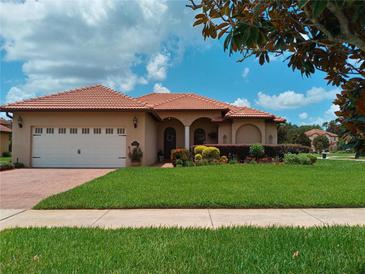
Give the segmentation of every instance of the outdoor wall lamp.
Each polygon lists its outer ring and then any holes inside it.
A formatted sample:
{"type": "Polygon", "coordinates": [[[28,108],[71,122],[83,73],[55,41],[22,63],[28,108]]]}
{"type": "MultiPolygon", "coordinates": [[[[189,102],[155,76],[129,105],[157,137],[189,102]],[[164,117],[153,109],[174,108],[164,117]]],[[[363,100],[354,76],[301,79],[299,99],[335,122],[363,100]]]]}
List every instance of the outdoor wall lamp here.
{"type": "Polygon", "coordinates": [[[17,120],[19,128],[22,128],[23,126],[23,120],[21,116],[19,116],[17,120]]]}
{"type": "Polygon", "coordinates": [[[138,120],[136,116],[135,118],[134,116],[133,121],[134,128],[138,128],[137,127],[138,120]]]}

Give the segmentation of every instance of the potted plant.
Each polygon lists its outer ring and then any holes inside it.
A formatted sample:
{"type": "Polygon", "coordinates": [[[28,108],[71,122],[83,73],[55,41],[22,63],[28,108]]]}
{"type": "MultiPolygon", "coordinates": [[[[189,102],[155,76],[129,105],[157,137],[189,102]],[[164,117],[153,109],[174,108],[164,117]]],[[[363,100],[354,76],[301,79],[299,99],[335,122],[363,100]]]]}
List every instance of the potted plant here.
{"type": "Polygon", "coordinates": [[[162,150],[159,150],[157,156],[158,156],[158,160],[160,163],[164,162],[164,154],[162,150]]]}
{"type": "Polygon", "coordinates": [[[129,157],[131,160],[132,166],[140,166],[141,164],[141,159],[143,155],[143,153],[138,144],[137,146],[133,146],[132,150],[130,151],[129,152],[129,157]]]}

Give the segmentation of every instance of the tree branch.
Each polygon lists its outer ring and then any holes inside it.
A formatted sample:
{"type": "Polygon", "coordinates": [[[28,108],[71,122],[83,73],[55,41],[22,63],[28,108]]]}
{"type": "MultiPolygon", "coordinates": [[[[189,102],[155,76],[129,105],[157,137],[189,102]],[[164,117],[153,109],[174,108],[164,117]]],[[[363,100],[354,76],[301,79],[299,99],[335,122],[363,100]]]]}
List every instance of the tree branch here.
{"type": "Polygon", "coordinates": [[[332,2],[328,1],[327,6],[327,7],[333,14],[337,19],[339,21],[340,27],[341,32],[351,45],[352,44],[359,48],[363,51],[365,52],[365,41],[356,35],[353,34],[350,29],[349,22],[347,18],[341,9],[338,9],[332,2]]]}

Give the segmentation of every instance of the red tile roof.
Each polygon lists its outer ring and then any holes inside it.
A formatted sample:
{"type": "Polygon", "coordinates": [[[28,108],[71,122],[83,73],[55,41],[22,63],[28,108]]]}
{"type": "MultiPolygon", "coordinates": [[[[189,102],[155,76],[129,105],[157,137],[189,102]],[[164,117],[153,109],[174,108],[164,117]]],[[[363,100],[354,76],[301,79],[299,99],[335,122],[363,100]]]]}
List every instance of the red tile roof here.
{"type": "Polygon", "coordinates": [[[263,118],[272,120],[276,122],[285,122],[285,119],[281,118],[269,113],[246,107],[240,107],[195,94],[191,93],[151,93],[138,98],[133,98],[129,97],[102,85],[93,86],[75,89],[68,91],[13,103],[4,106],[0,106],[0,111],[7,111],[11,112],[18,111],[83,111],[134,110],[144,110],[153,112],[158,111],[175,110],[219,110],[225,113],[224,119],[235,118],[263,118]]]}
{"type": "Polygon", "coordinates": [[[307,136],[311,136],[315,134],[322,136],[323,135],[327,135],[333,137],[338,137],[338,135],[333,133],[318,129],[312,129],[310,130],[305,132],[305,133],[307,136]]]}
{"type": "Polygon", "coordinates": [[[0,118],[0,124],[10,128],[11,126],[12,121],[11,120],[7,120],[2,118],[0,118]]]}
{"type": "Polygon", "coordinates": [[[0,124],[0,132],[9,132],[9,133],[13,131],[11,129],[0,124]]]}
{"type": "Polygon", "coordinates": [[[222,102],[206,97],[190,93],[151,93],[138,98],[141,101],[145,102],[156,110],[222,110],[227,111],[225,118],[263,118],[272,119],[276,122],[283,122],[287,121],[284,118],[278,117],[272,114],[254,109],[246,107],[240,107],[229,104],[222,102]]]}
{"type": "Polygon", "coordinates": [[[143,110],[149,108],[143,103],[134,98],[129,97],[111,89],[101,85],[96,85],[87,87],[75,89],[68,91],[31,99],[9,104],[4,106],[0,106],[0,111],[36,111],[49,110],[54,111],[81,110],[143,110]]]}
{"type": "Polygon", "coordinates": [[[151,93],[138,98],[141,101],[145,102],[156,110],[225,110],[229,110],[229,105],[206,97],[190,93],[151,93]]]}

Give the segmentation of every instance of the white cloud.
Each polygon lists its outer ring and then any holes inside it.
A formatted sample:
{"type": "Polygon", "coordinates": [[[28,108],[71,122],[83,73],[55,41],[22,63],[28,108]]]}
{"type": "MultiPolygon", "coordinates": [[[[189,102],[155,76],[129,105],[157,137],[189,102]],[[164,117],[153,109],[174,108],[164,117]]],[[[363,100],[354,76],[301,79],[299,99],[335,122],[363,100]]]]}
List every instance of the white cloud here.
{"type": "Polygon", "coordinates": [[[153,92],[156,93],[170,93],[171,91],[167,88],[163,86],[159,83],[156,83],[153,88],[153,92]]]}
{"type": "Polygon", "coordinates": [[[335,112],[340,110],[339,106],[334,104],[332,104],[330,108],[325,112],[325,117],[329,119],[330,120],[336,119],[337,117],[335,113],[335,112]]]}
{"type": "Polygon", "coordinates": [[[168,61],[169,61],[169,57],[160,53],[159,53],[154,56],[153,57],[147,65],[148,80],[149,79],[156,80],[164,80],[166,77],[168,61]]]}
{"type": "Polygon", "coordinates": [[[319,117],[312,117],[308,118],[308,120],[307,124],[316,124],[321,125],[326,122],[336,119],[337,117],[334,112],[338,111],[339,110],[339,106],[334,104],[332,104],[329,109],[328,109],[324,112],[323,116],[319,117]]]}
{"type": "Polygon", "coordinates": [[[238,98],[232,103],[231,103],[232,105],[246,107],[250,107],[251,105],[249,101],[245,98],[238,98]]]}
{"type": "Polygon", "coordinates": [[[304,120],[305,119],[309,118],[308,117],[308,113],[304,112],[303,112],[299,114],[299,118],[304,120]]]}
{"type": "Polygon", "coordinates": [[[145,84],[150,80],[163,80],[166,76],[167,68],[184,53],[184,48],[189,45],[203,44],[199,29],[191,27],[194,17],[185,7],[185,2],[181,1],[150,0],[132,1],[96,0],[53,1],[49,0],[38,1],[33,0],[0,2],[0,12],[1,24],[0,33],[1,47],[5,52],[4,61],[24,61],[23,70],[25,77],[25,83],[12,86],[6,98],[8,102],[36,95],[41,95],[54,91],[58,91],[85,85],[100,83],[125,91],[132,90],[136,85],[145,84]],[[146,67],[147,75],[137,71],[137,67],[146,67]]]}
{"type": "Polygon", "coordinates": [[[287,91],[280,93],[276,95],[268,95],[260,91],[257,95],[258,98],[256,102],[259,105],[266,108],[276,110],[289,109],[293,109],[303,107],[311,104],[320,102],[324,100],[332,100],[339,91],[336,89],[327,91],[327,90],[323,88],[314,87],[303,93],[298,93],[294,91],[287,91]]]}
{"type": "Polygon", "coordinates": [[[242,73],[242,77],[245,78],[247,78],[250,71],[251,70],[247,67],[245,67],[242,73]]]}

